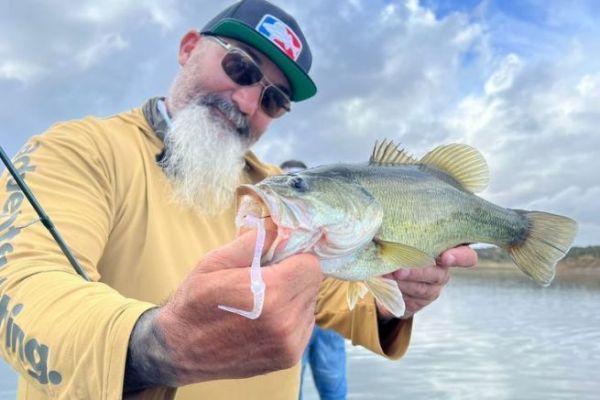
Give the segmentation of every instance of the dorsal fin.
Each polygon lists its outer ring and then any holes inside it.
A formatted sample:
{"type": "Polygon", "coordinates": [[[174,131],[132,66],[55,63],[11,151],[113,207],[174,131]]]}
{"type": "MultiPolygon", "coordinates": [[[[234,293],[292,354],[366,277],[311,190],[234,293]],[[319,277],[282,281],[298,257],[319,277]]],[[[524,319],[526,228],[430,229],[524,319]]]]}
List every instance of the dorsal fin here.
{"type": "Polygon", "coordinates": [[[487,164],[481,153],[475,149],[467,145],[461,144],[450,144],[437,147],[425,155],[418,163],[436,167],[436,168],[445,172],[457,181],[466,190],[475,193],[483,190],[488,186],[489,180],[489,172],[487,164]]]}
{"type": "Polygon", "coordinates": [[[403,149],[399,148],[393,141],[384,140],[380,143],[376,141],[372,154],[369,160],[369,165],[386,165],[409,164],[419,163],[417,159],[410,155],[403,149]]]}

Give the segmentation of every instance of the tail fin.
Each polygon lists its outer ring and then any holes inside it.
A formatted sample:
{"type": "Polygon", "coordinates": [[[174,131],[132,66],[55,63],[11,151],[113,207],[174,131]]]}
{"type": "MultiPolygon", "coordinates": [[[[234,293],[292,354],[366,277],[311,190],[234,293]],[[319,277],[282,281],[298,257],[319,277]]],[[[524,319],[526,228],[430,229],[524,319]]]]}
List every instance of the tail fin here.
{"type": "Polygon", "coordinates": [[[516,265],[526,274],[543,286],[547,286],[554,280],[556,263],[565,256],[571,246],[577,232],[577,223],[570,218],[542,212],[515,210],[529,222],[529,229],[526,239],[521,243],[507,249],[516,265]]]}

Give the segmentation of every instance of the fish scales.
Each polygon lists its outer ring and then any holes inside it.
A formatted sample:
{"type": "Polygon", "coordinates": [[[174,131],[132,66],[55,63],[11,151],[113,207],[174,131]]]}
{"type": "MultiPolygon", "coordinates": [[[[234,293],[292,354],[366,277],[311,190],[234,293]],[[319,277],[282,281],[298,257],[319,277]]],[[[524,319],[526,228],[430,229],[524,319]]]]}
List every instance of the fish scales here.
{"type": "Polygon", "coordinates": [[[379,236],[385,240],[408,244],[425,251],[435,257],[445,249],[464,243],[484,242],[504,247],[522,241],[528,227],[526,220],[516,212],[496,205],[461,189],[450,182],[431,174],[431,169],[410,165],[398,166],[382,166],[355,168],[353,172],[358,183],[370,192],[386,211],[379,236]]]}

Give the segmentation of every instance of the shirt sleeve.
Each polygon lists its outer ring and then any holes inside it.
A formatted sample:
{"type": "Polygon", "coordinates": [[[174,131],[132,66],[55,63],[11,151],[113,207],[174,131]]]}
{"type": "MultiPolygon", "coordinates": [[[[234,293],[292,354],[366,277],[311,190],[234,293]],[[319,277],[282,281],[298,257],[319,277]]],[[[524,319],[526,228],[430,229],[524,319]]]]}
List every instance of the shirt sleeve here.
{"type": "Polygon", "coordinates": [[[44,135],[32,138],[13,159],[15,165],[93,282],[88,282],[78,276],[41,222],[34,223],[39,218],[7,172],[0,181],[0,354],[34,388],[53,398],[88,398],[121,399],[125,363],[130,333],[139,316],[154,305],[125,297],[99,281],[100,275],[96,267],[111,229],[115,206],[110,157],[105,155],[108,150],[84,133],[90,126],[81,122],[55,126],[44,135]]]}
{"type": "Polygon", "coordinates": [[[378,322],[377,311],[374,298],[369,294],[356,305],[353,311],[349,311],[346,299],[349,282],[328,278],[323,283],[320,290],[317,304],[316,321],[322,328],[335,330],[345,337],[351,340],[352,344],[362,346],[389,359],[399,359],[405,354],[410,341],[413,319],[402,320],[394,319],[383,325],[378,322]]]}

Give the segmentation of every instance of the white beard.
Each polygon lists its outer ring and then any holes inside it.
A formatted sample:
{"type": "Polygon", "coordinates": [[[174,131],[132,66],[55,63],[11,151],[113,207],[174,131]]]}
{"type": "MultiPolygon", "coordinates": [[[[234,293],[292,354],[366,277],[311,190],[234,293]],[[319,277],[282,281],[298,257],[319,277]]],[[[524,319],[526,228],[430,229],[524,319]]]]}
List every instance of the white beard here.
{"type": "Polygon", "coordinates": [[[203,101],[190,101],[187,106],[177,112],[173,121],[173,125],[165,137],[165,156],[162,165],[173,186],[175,200],[180,204],[194,208],[203,215],[217,215],[233,205],[236,187],[240,184],[245,152],[249,147],[248,139],[218,116],[214,115],[209,106],[199,104],[203,101]]]}

